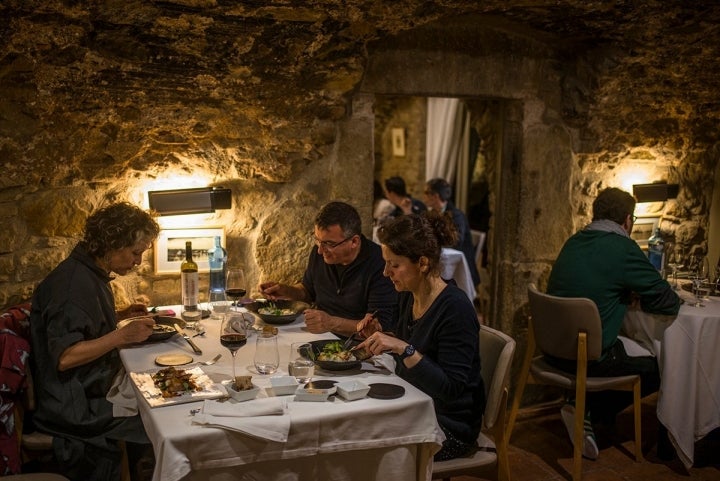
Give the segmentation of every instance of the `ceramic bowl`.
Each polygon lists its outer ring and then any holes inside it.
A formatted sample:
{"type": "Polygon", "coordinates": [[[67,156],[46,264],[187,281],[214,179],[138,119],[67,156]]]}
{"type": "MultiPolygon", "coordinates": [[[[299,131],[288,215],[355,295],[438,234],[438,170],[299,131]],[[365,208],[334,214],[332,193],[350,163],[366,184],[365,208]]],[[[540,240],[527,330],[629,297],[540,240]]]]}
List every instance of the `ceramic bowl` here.
{"type": "Polygon", "coordinates": [[[298,383],[294,376],[276,376],[270,378],[272,392],[276,396],[290,395],[295,394],[298,387],[298,383]]]}
{"type": "Polygon", "coordinates": [[[360,399],[366,397],[370,389],[368,385],[356,380],[342,381],[336,385],[338,395],[349,401],[360,399]]]}
{"type": "Polygon", "coordinates": [[[254,384],[252,389],[245,390],[239,391],[235,389],[234,385],[231,381],[227,381],[227,382],[223,384],[229,396],[233,399],[237,401],[247,401],[255,398],[259,392],[260,388],[254,384]]]}
{"type": "Polygon", "coordinates": [[[322,389],[312,389],[298,388],[295,392],[295,401],[323,402],[327,400],[330,394],[328,390],[322,389]]]}

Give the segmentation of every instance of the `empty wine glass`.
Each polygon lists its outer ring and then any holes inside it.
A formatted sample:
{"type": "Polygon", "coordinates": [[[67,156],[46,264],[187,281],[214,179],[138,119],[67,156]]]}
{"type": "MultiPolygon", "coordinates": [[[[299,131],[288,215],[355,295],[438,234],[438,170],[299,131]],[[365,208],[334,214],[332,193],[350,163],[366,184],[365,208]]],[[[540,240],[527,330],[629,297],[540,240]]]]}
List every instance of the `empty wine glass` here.
{"type": "Polygon", "coordinates": [[[237,308],[238,302],[241,298],[245,296],[247,285],[244,270],[240,268],[230,268],[227,275],[225,291],[226,296],[234,300],[233,306],[237,308]]]}
{"type": "Polygon", "coordinates": [[[667,249],[668,261],[667,265],[671,268],[671,272],[674,290],[679,290],[679,285],[677,281],[677,272],[684,267],[684,263],[685,253],[682,245],[675,243],[670,243],[666,245],[667,249]]]}
{"type": "Polygon", "coordinates": [[[234,383],[236,378],[236,351],[247,343],[247,333],[244,318],[241,313],[231,312],[226,315],[222,323],[220,333],[220,341],[223,346],[230,350],[233,360],[232,364],[233,374],[232,382],[234,383]]]}

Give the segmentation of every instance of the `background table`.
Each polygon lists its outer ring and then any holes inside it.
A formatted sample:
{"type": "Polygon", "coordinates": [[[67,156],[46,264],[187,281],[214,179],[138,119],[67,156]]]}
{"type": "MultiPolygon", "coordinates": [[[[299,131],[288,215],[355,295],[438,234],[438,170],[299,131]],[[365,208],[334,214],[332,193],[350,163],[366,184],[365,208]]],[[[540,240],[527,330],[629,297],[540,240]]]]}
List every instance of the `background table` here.
{"type": "Polygon", "coordinates": [[[661,382],[657,405],[658,420],[668,429],[670,439],[677,451],[679,457],[688,469],[693,463],[695,442],[720,426],[720,350],[717,345],[720,338],[720,298],[715,297],[703,302],[707,307],[693,307],[694,297],[689,293],[681,291],[680,295],[685,301],[676,317],[647,314],[639,310],[629,310],[624,321],[624,329],[627,335],[637,341],[657,356],[661,375],[661,382]]]}
{"type": "MultiPolygon", "coordinates": [[[[405,386],[406,392],[402,398],[394,400],[365,399],[349,402],[331,397],[329,402],[292,402],[293,396],[287,398],[291,424],[288,443],[274,443],[223,429],[192,424],[190,409],[200,407],[200,402],[152,408],[143,399],[139,400],[140,414],[155,451],[156,463],[153,481],[246,479],[259,480],[429,480],[432,468],[432,455],[439,449],[444,437],[437,423],[431,398],[387,370],[364,362],[362,370],[327,372],[316,369],[316,378],[359,379],[366,383],[388,382],[405,386]]],[[[127,372],[155,369],[154,360],[159,354],[180,353],[192,355],[196,361],[210,359],[220,352],[224,356],[215,365],[201,367],[216,383],[231,378],[231,355],[219,342],[219,320],[204,320],[206,336],[193,338],[203,351],[203,356],[196,355],[182,338],[175,336],[164,342],[142,345],[121,350],[121,357],[127,372]]],[[[306,331],[301,317],[291,324],[279,326],[280,369],[275,375],[286,374],[290,342],[335,337],[331,335],[314,335],[306,331]]],[[[238,352],[237,366],[239,374],[253,374],[253,382],[264,388],[270,386],[269,377],[253,373],[252,358],[255,350],[253,334],[238,352]]]]}
{"type": "Polygon", "coordinates": [[[442,248],[440,259],[440,273],[442,278],[447,280],[452,279],[456,282],[457,286],[466,293],[471,302],[476,298],[476,291],[473,282],[468,263],[463,253],[458,250],[450,248],[442,248]]]}

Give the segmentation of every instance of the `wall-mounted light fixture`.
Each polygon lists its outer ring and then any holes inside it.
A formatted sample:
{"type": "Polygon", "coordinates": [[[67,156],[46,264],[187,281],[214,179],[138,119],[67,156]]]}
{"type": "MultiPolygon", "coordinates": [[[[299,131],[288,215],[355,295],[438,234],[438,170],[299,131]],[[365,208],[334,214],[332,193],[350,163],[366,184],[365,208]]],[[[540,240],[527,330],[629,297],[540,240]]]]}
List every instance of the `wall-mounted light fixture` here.
{"type": "Polygon", "coordinates": [[[677,197],[679,190],[679,184],[668,184],[665,182],[655,182],[657,183],[645,184],[637,184],[633,185],[633,194],[636,198],[638,203],[647,202],[665,201],[669,199],[677,197]]]}
{"type": "Polygon", "coordinates": [[[207,187],[203,188],[193,188],[158,191],[148,191],[149,207],[160,215],[178,215],[187,214],[210,213],[215,212],[216,209],[229,209],[232,205],[232,197],[230,189],[219,187],[207,187]]]}

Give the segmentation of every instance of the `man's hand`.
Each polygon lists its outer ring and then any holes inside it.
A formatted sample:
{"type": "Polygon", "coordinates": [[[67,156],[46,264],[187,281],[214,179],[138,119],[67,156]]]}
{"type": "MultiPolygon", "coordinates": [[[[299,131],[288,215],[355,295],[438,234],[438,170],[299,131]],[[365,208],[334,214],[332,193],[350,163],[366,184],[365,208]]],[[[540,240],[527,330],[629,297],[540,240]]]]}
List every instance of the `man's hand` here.
{"type": "Polygon", "coordinates": [[[118,330],[122,340],[122,344],[131,344],[145,341],[153,332],[153,327],[155,323],[152,317],[146,317],[142,318],[139,318],[126,323],[118,330]]]}
{"type": "Polygon", "coordinates": [[[306,309],[304,312],[305,321],[308,329],[311,333],[318,334],[333,331],[336,327],[332,317],[325,311],[314,309],[306,309]]]}
{"type": "Polygon", "coordinates": [[[126,319],[132,317],[143,316],[147,314],[147,307],[145,304],[135,303],[126,308],[117,312],[119,320],[126,319]]]}

